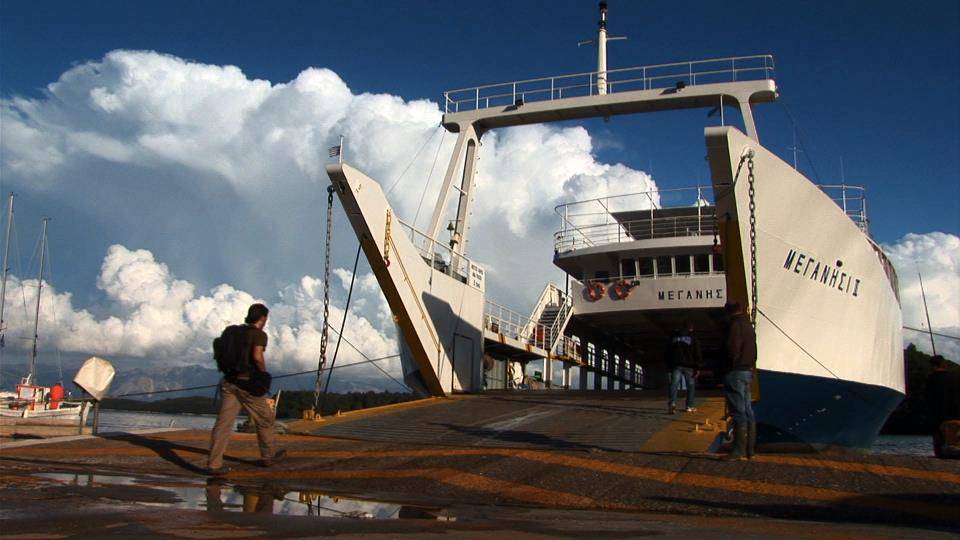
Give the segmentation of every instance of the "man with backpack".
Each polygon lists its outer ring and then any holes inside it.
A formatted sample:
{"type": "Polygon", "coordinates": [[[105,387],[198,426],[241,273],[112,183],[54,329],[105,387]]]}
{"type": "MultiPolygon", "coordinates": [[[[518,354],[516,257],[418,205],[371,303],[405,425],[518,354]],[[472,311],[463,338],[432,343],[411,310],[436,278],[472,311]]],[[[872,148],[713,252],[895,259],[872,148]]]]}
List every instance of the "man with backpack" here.
{"type": "Polygon", "coordinates": [[[269,466],[286,455],[285,450],[276,451],[274,424],[275,415],[267,400],[270,383],[270,375],[266,370],[264,352],[267,345],[267,336],[263,329],[266,324],[269,312],[265,305],[257,303],[250,306],[244,325],[229,325],[218,339],[214,340],[214,354],[218,368],[224,375],[220,387],[221,403],[216,422],[212,430],[208,466],[209,473],[213,475],[223,475],[230,471],[223,464],[223,455],[229,442],[236,418],[242,405],[256,425],[262,466],[269,466]]]}

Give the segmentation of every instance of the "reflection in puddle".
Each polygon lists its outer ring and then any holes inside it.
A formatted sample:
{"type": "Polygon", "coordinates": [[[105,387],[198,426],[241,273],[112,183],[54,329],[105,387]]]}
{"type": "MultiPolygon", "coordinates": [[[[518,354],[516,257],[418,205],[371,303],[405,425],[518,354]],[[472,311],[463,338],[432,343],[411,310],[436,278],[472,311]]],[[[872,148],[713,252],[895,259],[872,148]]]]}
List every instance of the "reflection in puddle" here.
{"type": "MultiPolygon", "coordinates": [[[[314,491],[291,491],[277,484],[267,483],[260,485],[233,485],[221,479],[211,478],[204,483],[184,479],[156,476],[146,476],[136,477],[92,474],[36,473],[36,477],[49,479],[62,485],[84,487],[133,486],[158,490],[175,495],[177,502],[159,502],[143,495],[133,502],[137,504],[170,508],[203,509],[213,512],[227,511],[302,516],[340,517],[359,519],[422,519],[456,521],[455,517],[449,515],[442,509],[365,500],[326,494],[314,491]]],[[[117,499],[128,500],[130,495],[118,491],[117,499]]]]}

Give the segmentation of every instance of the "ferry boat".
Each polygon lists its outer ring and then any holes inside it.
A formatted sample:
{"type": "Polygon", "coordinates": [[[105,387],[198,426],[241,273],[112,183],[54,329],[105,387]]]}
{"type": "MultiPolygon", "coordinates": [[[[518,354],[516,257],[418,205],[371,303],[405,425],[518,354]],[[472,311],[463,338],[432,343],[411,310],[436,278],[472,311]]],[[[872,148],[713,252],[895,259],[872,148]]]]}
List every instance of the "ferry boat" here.
{"type": "Polygon", "coordinates": [[[690,319],[709,359],[719,362],[723,330],[722,306],[730,299],[748,307],[758,340],[758,441],[763,446],[867,448],[904,394],[901,318],[896,275],[890,262],[869,235],[865,201],[859,188],[818,186],[760,143],[753,107],[778,99],[772,55],[755,55],[611,69],[606,66],[606,3],[601,1],[597,71],[459,89],[443,93],[443,126],[458,137],[428,229],[422,232],[399,220],[378,182],[345,163],[327,165],[327,172],[393,313],[402,340],[401,355],[406,384],[435,395],[529,386],[524,365],[542,361],[542,384],[549,388],[571,388],[572,370],[579,370],[579,388],[634,388],[655,384],[664,370],[663,345],[673,329],[690,319]],[[718,109],[721,125],[705,127],[704,134],[712,184],[684,190],[663,190],[569,203],[558,207],[561,225],[555,236],[554,263],[568,274],[567,286],[547,285],[529,317],[485,298],[485,269],[464,254],[480,138],[485,132],[504,127],[692,108],[718,109]],[[742,126],[726,125],[725,109],[738,111],[742,126]],[[449,243],[438,238],[443,227],[450,232],[449,243]]]}

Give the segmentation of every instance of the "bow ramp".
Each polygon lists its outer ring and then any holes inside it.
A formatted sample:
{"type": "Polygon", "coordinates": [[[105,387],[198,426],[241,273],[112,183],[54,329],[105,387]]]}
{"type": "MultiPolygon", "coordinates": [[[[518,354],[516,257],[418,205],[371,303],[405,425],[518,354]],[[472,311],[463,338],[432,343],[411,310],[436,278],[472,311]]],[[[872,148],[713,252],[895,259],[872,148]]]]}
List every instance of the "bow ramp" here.
{"type": "Polygon", "coordinates": [[[484,269],[463,256],[399,220],[377,182],[346,164],[327,165],[327,172],[391,309],[402,340],[401,355],[405,383],[433,395],[444,395],[457,391],[480,391],[483,385],[483,351],[484,269]]]}

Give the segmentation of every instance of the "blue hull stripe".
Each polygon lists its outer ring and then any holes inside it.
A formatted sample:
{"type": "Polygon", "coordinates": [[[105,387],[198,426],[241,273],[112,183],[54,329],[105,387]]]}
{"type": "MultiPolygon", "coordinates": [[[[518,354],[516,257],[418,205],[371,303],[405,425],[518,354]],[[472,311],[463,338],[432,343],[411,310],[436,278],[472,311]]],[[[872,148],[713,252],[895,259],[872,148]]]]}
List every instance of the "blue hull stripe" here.
{"type": "Polygon", "coordinates": [[[796,444],[818,446],[835,446],[866,449],[870,447],[888,417],[904,397],[902,393],[889,388],[829,378],[760,370],[759,374],[760,388],[760,401],[754,404],[758,425],[758,444],[796,444]]]}

